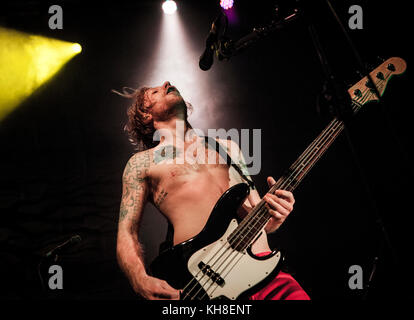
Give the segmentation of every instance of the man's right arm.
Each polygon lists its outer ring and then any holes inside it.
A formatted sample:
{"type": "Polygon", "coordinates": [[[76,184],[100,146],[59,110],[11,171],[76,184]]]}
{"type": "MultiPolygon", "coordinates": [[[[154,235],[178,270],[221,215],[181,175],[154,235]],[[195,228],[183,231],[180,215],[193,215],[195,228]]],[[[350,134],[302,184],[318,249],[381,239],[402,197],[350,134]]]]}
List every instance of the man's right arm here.
{"type": "Polygon", "coordinates": [[[123,174],[123,188],[118,227],[117,246],[117,257],[119,265],[128,278],[135,292],[147,299],[169,299],[178,298],[179,294],[178,291],[168,285],[166,281],[149,276],[146,272],[144,262],[142,248],[139,242],[138,235],[139,224],[148,195],[147,173],[150,165],[150,155],[148,150],[135,155],[128,161],[123,174]]]}

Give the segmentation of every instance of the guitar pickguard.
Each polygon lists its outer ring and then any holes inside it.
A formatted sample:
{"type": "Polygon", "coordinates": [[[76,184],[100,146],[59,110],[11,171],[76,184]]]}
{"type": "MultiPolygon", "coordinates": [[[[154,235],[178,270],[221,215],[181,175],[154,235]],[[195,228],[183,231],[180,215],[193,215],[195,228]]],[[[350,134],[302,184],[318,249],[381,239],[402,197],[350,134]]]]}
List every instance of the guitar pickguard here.
{"type": "Polygon", "coordinates": [[[243,292],[252,288],[265,279],[274,271],[280,260],[281,256],[280,251],[267,259],[256,259],[249,254],[246,250],[240,252],[233,249],[227,239],[230,234],[238,225],[236,219],[232,219],[224,235],[218,240],[194,253],[190,258],[188,262],[188,270],[203,288],[208,295],[210,300],[224,296],[229,299],[234,300],[238,298],[243,292]]]}

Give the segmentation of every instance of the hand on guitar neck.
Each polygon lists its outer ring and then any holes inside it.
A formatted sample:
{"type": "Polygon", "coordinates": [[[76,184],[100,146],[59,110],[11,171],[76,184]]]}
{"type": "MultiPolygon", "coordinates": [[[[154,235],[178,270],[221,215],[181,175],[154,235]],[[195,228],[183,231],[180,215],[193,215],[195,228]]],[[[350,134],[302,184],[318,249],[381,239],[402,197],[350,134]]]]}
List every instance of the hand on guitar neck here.
{"type": "MultiPolygon", "coordinates": [[[[265,230],[267,233],[271,233],[277,230],[280,226],[286,219],[291,212],[292,212],[295,201],[293,194],[289,191],[283,190],[277,190],[273,193],[268,193],[262,198],[266,203],[266,207],[271,217],[269,221],[265,226],[265,230]]],[[[276,182],[273,177],[268,177],[267,180],[269,187],[272,187],[276,182]]]]}

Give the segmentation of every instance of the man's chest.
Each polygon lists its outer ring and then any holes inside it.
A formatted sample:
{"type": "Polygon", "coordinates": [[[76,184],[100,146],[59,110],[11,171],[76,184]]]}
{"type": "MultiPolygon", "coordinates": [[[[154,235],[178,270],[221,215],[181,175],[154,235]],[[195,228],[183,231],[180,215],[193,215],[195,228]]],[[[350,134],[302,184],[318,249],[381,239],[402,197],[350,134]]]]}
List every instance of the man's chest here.
{"type": "Polygon", "coordinates": [[[193,192],[197,190],[208,190],[208,186],[224,189],[224,191],[233,184],[234,174],[227,164],[226,159],[215,150],[205,143],[195,143],[183,146],[177,145],[166,145],[157,147],[152,154],[152,164],[148,174],[151,189],[154,199],[160,193],[170,192],[168,194],[183,192],[193,192]]]}
{"type": "Polygon", "coordinates": [[[193,162],[192,163],[184,162],[185,163],[159,164],[152,167],[149,172],[150,185],[152,186],[153,191],[157,191],[160,187],[171,189],[177,189],[189,184],[191,184],[191,187],[196,188],[202,184],[205,183],[217,181],[229,181],[229,167],[225,164],[212,164],[193,162]]]}

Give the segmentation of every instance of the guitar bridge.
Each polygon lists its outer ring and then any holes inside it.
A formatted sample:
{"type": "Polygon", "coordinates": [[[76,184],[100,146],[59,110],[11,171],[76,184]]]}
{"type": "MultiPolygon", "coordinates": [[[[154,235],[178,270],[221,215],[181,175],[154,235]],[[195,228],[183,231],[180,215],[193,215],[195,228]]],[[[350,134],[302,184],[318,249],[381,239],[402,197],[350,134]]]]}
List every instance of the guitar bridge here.
{"type": "Polygon", "coordinates": [[[212,270],[210,266],[201,261],[202,262],[199,262],[198,266],[202,273],[207,276],[214,282],[218,284],[219,286],[223,287],[225,283],[224,279],[217,273],[212,270]]]}

